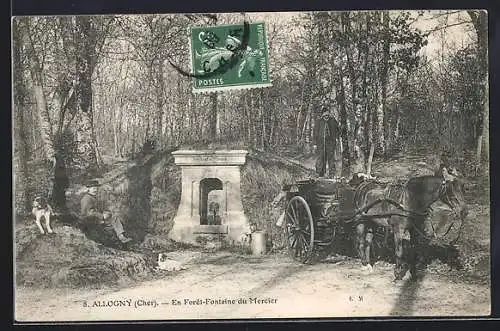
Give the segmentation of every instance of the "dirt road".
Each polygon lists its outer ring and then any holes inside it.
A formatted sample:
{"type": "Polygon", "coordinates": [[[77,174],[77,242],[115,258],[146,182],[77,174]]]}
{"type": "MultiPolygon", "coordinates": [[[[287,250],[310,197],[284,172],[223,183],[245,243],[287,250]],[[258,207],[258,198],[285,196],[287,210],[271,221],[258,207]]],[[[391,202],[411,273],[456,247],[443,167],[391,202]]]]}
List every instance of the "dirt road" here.
{"type": "Polygon", "coordinates": [[[261,257],[241,256],[223,252],[209,254],[197,253],[197,258],[183,259],[188,269],[165,275],[162,279],[146,282],[134,287],[110,290],[36,290],[19,288],[16,292],[16,321],[138,320],[226,319],[237,318],[363,317],[380,316],[431,316],[488,315],[490,311],[490,291],[488,286],[461,282],[442,275],[428,273],[418,282],[403,281],[396,283],[392,282],[393,265],[378,262],[373,273],[367,274],[361,270],[358,260],[344,259],[327,261],[313,265],[300,265],[283,256],[267,256],[261,257]]]}

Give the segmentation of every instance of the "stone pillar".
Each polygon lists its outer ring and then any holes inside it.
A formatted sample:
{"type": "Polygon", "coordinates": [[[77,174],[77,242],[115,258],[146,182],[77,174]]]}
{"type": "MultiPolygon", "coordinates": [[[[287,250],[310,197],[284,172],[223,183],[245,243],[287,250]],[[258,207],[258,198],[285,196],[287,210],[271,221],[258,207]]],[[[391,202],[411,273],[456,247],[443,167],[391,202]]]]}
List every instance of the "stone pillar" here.
{"type": "Polygon", "coordinates": [[[181,242],[196,244],[197,235],[206,233],[225,234],[233,241],[238,241],[242,233],[246,232],[249,226],[248,221],[244,213],[241,197],[240,186],[241,179],[240,166],[245,164],[247,151],[243,150],[179,150],[172,153],[175,159],[175,163],[182,167],[182,188],[181,199],[173,227],[169,233],[171,239],[181,242]],[[222,196],[224,200],[222,213],[222,225],[200,225],[200,184],[202,179],[215,178],[222,182],[222,196]]]}

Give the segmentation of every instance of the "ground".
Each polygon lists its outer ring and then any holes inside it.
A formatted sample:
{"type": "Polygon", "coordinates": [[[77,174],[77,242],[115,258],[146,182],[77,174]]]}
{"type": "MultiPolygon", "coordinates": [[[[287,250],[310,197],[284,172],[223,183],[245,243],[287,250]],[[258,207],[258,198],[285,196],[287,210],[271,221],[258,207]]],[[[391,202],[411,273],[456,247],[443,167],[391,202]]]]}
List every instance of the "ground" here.
{"type": "MultiPolygon", "coordinates": [[[[351,257],[332,256],[313,265],[303,265],[291,260],[273,246],[270,253],[261,257],[247,255],[237,249],[208,252],[166,242],[167,234],[154,231],[164,226],[175,213],[178,190],[178,175],[173,165],[165,167],[166,184],[157,185],[158,195],[152,206],[165,221],[153,223],[151,235],[132,253],[113,249],[97,244],[75,228],[54,224],[56,234],[50,237],[41,236],[29,219],[16,224],[16,277],[15,318],[19,321],[142,319],[239,318],[391,316],[443,316],[488,315],[490,311],[490,242],[489,179],[485,177],[467,177],[468,188],[466,199],[471,214],[464,224],[463,234],[456,246],[458,250],[457,265],[437,258],[420,273],[422,277],[413,283],[408,281],[393,282],[393,264],[383,261],[377,262],[374,273],[366,274],[361,271],[359,260],[351,257]],[[155,271],[155,260],[159,252],[169,252],[188,266],[187,270],[175,272],[155,271]],[[131,300],[120,302],[126,306],[129,301],[133,307],[84,307],[84,303],[105,305],[110,300],[131,300]],[[203,304],[206,299],[236,299],[236,304],[203,304]],[[276,299],[274,303],[254,304],[249,298],[276,299]],[[203,305],[184,305],[184,299],[195,303],[199,298],[203,305]],[[150,306],[134,306],[145,302],[153,302],[150,306]],[[182,305],[173,305],[173,299],[181,301],[182,305]]],[[[314,166],[312,157],[292,158],[252,153],[242,173],[242,194],[246,215],[265,224],[274,224],[268,205],[278,191],[283,178],[301,179],[314,166]]],[[[425,174],[432,170],[433,158],[424,154],[403,153],[386,160],[375,160],[372,174],[383,179],[425,174]]],[[[272,232],[271,238],[276,242],[276,228],[268,227],[272,232]]]]}
{"type": "Polygon", "coordinates": [[[490,314],[489,285],[475,283],[452,275],[442,274],[437,270],[427,270],[417,282],[407,280],[392,282],[393,265],[383,262],[376,263],[374,272],[370,274],[360,271],[358,260],[344,257],[335,257],[313,265],[302,265],[282,255],[268,255],[260,257],[224,252],[209,253],[186,251],[177,253],[188,269],[163,275],[160,279],[125,288],[59,290],[22,288],[17,289],[16,315],[17,321],[56,321],[137,319],[142,320],[257,318],[274,318],[384,316],[471,316],[486,315],[490,314]],[[111,307],[89,307],[95,304],[101,306],[120,299],[127,306],[111,307]],[[235,303],[216,303],[211,300],[235,300],[235,303]],[[252,298],[264,300],[259,305],[252,298]],[[150,301],[150,306],[140,305],[150,301]]]}

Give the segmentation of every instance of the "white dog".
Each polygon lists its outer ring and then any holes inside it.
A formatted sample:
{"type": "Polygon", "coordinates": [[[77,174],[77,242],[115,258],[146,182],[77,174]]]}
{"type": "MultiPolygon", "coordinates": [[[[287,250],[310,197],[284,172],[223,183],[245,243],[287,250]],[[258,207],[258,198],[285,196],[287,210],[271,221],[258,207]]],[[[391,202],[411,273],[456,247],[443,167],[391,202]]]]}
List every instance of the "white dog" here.
{"type": "Polygon", "coordinates": [[[250,244],[251,240],[251,233],[245,233],[247,232],[243,233],[239,236],[239,241],[241,245],[245,246],[250,244]]]}
{"type": "Polygon", "coordinates": [[[185,270],[188,269],[179,262],[169,258],[166,253],[159,253],[158,258],[158,269],[168,271],[172,271],[185,270]]]}
{"type": "Polygon", "coordinates": [[[53,231],[50,225],[50,219],[53,212],[52,208],[43,197],[37,196],[33,202],[33,206],[32,213],[35,217],[35,222],[39,230],[40,230],[41,234],[46,234],[41,224],[41,218],[44,217],[45,221],[45,226],[48,233],[52,235],[53,231]]]}
{"type": "Polygon", "coordinates": [[[256,232],[258,228],[256,223],[254,222],[250,224],[249,225],[245,231],[239,236],[239,241],[242,246],[247,246],[251,244],[252,238],[252,233],[256,232]]]}

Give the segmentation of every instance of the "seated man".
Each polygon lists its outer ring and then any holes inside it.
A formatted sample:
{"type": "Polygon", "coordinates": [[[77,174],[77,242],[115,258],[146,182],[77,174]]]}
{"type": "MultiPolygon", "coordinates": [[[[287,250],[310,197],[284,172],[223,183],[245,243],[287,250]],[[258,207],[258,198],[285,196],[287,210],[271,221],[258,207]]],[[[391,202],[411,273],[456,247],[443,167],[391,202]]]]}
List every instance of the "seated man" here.
{"type": "Polygon", "coordinates": [[[81,200],[81,210],[80,214],[83,219],[85,226],[92,225],[102,226],[103,231],[108,232],[113,229],[121,243],[125,244],[130,242],[132,239],[125,236],[123,225],[119,218],[120,217],[114,217],[110,211],[104,209],[97,197],[98,189],[98,184],[96,181],[92,181],[87,184],[88,189],[81,200]]]}

